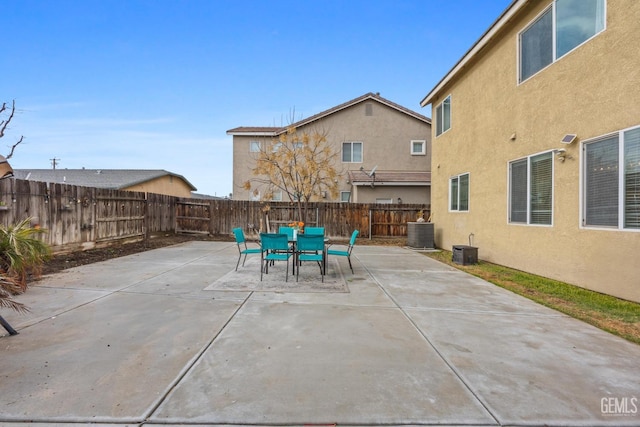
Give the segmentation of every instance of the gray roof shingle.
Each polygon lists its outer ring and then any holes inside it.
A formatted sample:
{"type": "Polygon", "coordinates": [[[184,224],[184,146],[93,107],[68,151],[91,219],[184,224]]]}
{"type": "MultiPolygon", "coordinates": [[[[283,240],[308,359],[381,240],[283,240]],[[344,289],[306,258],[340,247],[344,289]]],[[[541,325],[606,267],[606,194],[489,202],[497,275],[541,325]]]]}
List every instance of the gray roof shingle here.
{"type": "Polygon", "coordinates": [[[197,189],[186,179],[180,175],[163,170],[113,169],[15,169],[14,174],[15,178],[25,180],[66,184],[98,188],[113,189],[122,189],[168,175],[181,179],[191,188],[191,192],[197,189]]]}

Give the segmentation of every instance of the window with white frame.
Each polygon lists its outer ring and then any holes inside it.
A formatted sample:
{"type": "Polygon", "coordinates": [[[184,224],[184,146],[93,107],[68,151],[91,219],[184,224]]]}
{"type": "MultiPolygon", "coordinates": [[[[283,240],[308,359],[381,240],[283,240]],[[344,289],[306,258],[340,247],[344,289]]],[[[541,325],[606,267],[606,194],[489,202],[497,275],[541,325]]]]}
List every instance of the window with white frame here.
{"type": "Polygon", "coordinates": [[[636,127],[583,143],[583,194],[582,225],[588,227],[608,227],[616,229],[640,229],[640,127],[636,127]]]}
{"type": "Polygon", "coordinates": [[[260,201],[261,199],[261,193],[259,190],[255,189],[251,191],[249,196],[249,200],[254,201],[260,201]]]}
{"type": "Polygon", "coordinates": [[[340,194],[340,201],[343,202],[349,202],[350,200],[351,192],[349,191],[341,191],[340,194]]]}
{"type": "Polygon", "coordinates": [[[469,174],[467,173],[450,178],[450,211],[469,211],[469,174]]]}
{"type": "Polygon", "coordinates": [[[274,201],[280,201],[284,200],[282,198],[283,194],[281,190],[279,191],[275,191],[272,193],[271,200],[274,201]]]}
{"type": "Polygon", "coordinates": [[[553,214],[553,152],[545,152],[509,163],[509,222],[534,225],[551,225],[553,214]]]}
{"type": "Polygon", "coordinates": [[[261,145],[259,141],[250,141],[249,146],[249,151],[252,152],[260,152],[261,145]]]}
{"type": "Polygon", "coordinates": [[[342,161],[345,163],[362,163],[362,156],[363,142],[343,142],[342,147],[342,161]]]}
{"type": "Polygon", "coordinates": [[[519,34],[519,81],[522,82],[596,35],[605,29],[605,18],[606,0],[556,0],[527,27],[519,34]]]}
{"type": "Polygon", "coordinates": [[[412,140],[411,143],[411,155],[425,155],[426,153],[426,141],[424,140],[412,140]]]}
{"type": "Polygon", "coordinates": [[[436,108],[436,136],[438,136],[450,129],[451,125],[451,95],[448,95],[436,108]]]}

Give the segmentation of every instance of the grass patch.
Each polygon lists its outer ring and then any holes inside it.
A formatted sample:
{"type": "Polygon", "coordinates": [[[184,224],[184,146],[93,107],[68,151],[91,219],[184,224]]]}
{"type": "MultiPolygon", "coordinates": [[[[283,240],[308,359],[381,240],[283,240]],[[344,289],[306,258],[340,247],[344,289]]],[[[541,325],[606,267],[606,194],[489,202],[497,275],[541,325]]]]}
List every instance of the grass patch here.
{"type": "Polygon", "coordinates": [[[582,288],[562,282],[494,264],[482,261],[477,264],[463,266],[452,262],[452,253],[444,250],[439,252],[429,252],[424,255],[459,269],[551,308],[583,321],[635,343],[640,344],[640,304],[628,301],[582,288]]]}

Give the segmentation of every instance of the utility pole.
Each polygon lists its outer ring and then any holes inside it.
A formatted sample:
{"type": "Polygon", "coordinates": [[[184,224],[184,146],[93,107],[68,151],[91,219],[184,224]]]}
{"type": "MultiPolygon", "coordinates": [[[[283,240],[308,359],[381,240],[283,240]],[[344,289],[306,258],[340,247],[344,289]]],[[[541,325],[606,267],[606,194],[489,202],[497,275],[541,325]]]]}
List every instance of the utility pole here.
{"type": "Polygon", "coordinates": [[[61,159],[57,158],[53,157],[55,158],[50,159],[53,169],[54,170],[56,170],[56,167],[58,163],[61,159]]]}

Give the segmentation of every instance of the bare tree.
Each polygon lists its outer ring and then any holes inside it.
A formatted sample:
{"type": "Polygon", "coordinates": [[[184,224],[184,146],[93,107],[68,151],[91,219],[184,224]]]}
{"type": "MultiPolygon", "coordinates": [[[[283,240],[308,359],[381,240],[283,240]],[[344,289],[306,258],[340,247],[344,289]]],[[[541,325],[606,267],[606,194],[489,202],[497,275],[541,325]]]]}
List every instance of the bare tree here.
{"type": "MultiPolygon", "coordinates": [[[[2,107],[0,107],[0,138],[5,137],[5,132],[7,128],[13,119],[15,114],[16,109],[15,104],[15,100],[13,100],[10,110],[6,102],[3,102],[2,107]]],[[[15,149],[23,140],[25,136],[21,136],[16,143],[11,146],[10,153],[4,158],[8,159],[12,157],[15,149]]]]}
{"type": "Polygon", "coordinates": [[[313,129],[309,131],[299,132],[294,126],[290,126],[278,138],[261,142],[259,149],[255,156],[255,165],[252,170],[254,177],[244,183],[245,190],[264,191],[261,195],[263,200],[269,200],[279,191],[291,201],[297,205],[298,220],[302,221],[306,220],[303,210],[308,202],[322,199],[325,192],[335,199],[338,194],[338,184],[337,180],[339,173],[335,166],[338,162],[340,151],[327,140],[328,133],[323,130],[313,129]]]}

